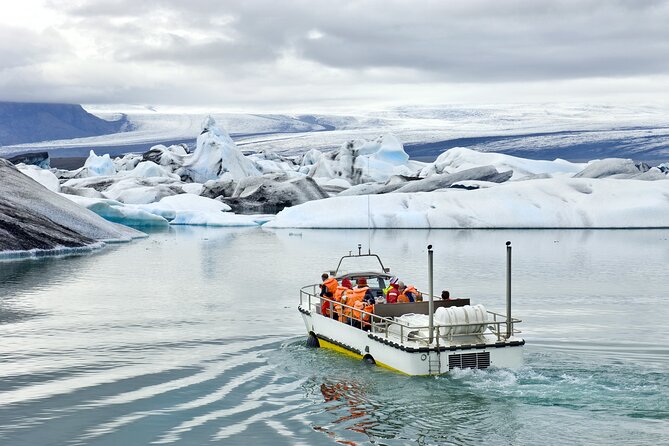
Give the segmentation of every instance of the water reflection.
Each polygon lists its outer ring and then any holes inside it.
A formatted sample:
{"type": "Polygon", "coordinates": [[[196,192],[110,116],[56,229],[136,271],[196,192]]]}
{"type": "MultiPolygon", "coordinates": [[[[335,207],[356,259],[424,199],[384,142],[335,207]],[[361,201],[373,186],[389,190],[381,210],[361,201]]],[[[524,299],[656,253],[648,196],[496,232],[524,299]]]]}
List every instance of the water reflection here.
{"type": "MultiPolygon", "coordinates": [[[[336,403],[334,404],[326,404],[326,410],[334,414],[335,418],[332,423],[337,427],[341,426],[348,430],[362,434],[367,434],[367,431],[379,425],[378,422],[370,419],[369,408],[363,384],[355,381],[325,381],[319,386],[325,403],[336,403]]],[[[322,430],[342,444],[357,445],[356,442],[337,438],[337,429],[331,430],[321,427],[316,430],[322,430]]]]}

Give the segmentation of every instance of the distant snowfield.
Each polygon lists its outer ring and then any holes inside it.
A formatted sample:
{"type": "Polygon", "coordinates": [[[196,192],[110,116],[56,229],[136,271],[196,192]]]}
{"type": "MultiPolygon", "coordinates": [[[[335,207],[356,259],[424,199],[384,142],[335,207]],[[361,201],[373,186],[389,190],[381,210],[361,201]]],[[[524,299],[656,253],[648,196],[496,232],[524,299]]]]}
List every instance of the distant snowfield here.
{"type": "Polygon", "coordinates": [[[85,106],[88,111],[107,120],[117,119],[121,112],[125,114],[134,127],[132,131],[96,137],[18,145],[0,148],[0,156],[7,156],[28,151],[49,150],[52,157],[58,157],[58,151],[71,157],[74,149],[81,149],[78,156],[85,156],[89,149],[127,148],[131,151],[154,144],[181,141],[194,141],[202,121],[209,114],[231,134],[240,149],[253,152],[270,151],[285,154],[300,154],[312,149],[327,151],[336,149],[347,140],[363,138],[372,139],[382,134],[392,133],[407,146],[416,146],[416,155],[434,159],[439,152],[454,146],[466,146],[481,151],[502,152],[535,159],[585,159],[611,157],[628,157],[657,160],[669,157],[669,106],[596,106],[561,104],[463,107],[459,106],[395,108],[383,111],[354,111],[349,113],[312,115],[177,112],[169,109],[149,109],[141,107],[85,106]]]}

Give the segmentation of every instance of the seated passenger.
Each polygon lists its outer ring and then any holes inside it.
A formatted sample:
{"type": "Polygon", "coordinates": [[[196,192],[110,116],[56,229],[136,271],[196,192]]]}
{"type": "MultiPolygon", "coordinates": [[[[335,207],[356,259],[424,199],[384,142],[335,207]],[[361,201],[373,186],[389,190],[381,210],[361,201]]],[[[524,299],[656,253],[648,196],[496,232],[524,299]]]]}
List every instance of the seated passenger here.
{"type": "Polygon", "coordinates": [[[397,300],[398,303],[407,303],[414,302],[413,298],[413,294],[411,292],[407,293],[407,288],[405,284],[401,281],[400,281],[398,285],[399,293],[400,293],[397,300]]]}
{"type": "Polygon", "coordinates": [[[334,295],[334,299],[337,303],[334,304],[334,311],[331,316],[335,319],[339,319],[340,321],[345,322],[346,318],[342,309],[342,303],[345,303],[346,298],[345,291],[352,289],[352,284],[349,278],[344,278],[341,283],[337,288],[334,295]]]}
{"type": "Polygon", "coordinates": [[[409,299],[414,299],[411,301],[415,302],[419,302],[423,301],[422,294],[421,292],[417,291],[417,289],[412,285],[408,285],[406,290],[405,293],[409,299]]]}
{"type": "Polygon", "coordinates": [[[390,289],[386,295],[386,299],[389,304],[397,303],[400,292],[398,287],[399,281],[397,277],[394,277],[390,279],[390,289]]]}
{"type": "Polygon", "coordinates": [[[452,300],[450,297],[450,292],[447,290],[443,290],[441,294],[441,299],[444,300],[452,300]]]}
{"type": "Polygon", "coordinates": [[[346,308],[345,312],[349,317],[349,323],[357,328],[361,328],[362,314],[359,310],[364,309],[366,304],[372,304],[375,302],[372,294],[367,285],[367,279],[363,277],[358,278],[356,287],[346,293],[346,305],[354,308],[346,308]]]}

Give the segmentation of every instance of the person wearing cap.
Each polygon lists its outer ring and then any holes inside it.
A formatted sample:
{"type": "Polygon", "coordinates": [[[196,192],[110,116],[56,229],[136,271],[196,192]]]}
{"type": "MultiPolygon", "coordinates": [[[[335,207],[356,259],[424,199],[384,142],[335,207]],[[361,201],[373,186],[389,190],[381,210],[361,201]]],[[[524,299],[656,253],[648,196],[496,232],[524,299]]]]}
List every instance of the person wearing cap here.
{"type": "Polygon", "coordinates": [[[390,280],[390,289],[386,295],[386,299],[387,303],[392,304],[397,303],[400,292],[399,291],[399,279],[396,277],[392,277],[390,280]]]}
{"type": "Polygon", "coordinates": [[[356,282],[356,287],[346,293],[346,302],[347,308],[345,308],[345,313],[349,318],[348,322],[354,327],[361,328],[362,314],[359,310],[364,309],[367,304],[374,304],[374,298],[367,285],[367,281],[366,277],[359,277],[356,282]]]}
{"type": "Polygon", "coordinates": [[[337,281],[334,277],[330,277],[327,273],[323,273],[321,277],[323,282],[320,286],[321,308],[321,314],[327,317],[331,317],[330,305],[330,301],[333,297],[338,285],[337,281]]]}

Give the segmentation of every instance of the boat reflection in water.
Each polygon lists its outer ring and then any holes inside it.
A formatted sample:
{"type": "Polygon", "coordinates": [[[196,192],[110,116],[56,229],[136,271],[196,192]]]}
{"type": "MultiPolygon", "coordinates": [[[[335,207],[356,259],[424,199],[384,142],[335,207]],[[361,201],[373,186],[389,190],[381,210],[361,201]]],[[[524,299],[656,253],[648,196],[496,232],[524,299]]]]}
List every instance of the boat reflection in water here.
{"type": "MultiPolygon", "coordinates": [[[[341,381],[335,382],[325,381],[320,386],[321,392],[326,403],[332,403],[325,409],[329,412],[335,413],[339,415],[332,423],[337,426],[337,431],[343,424],[347,430],[362,434],[367,435],[369,430],[379,426],[379,422],[372,419],[372,414],[375,408],[371,406],[365,395],[365,390],[363,385],[355,381],[341,381]]],[[[315,427],[315,429],[327,434],[341,444],[356,445],[355,441],[339,439],[334,431],[322,426],[315,427]]]]}

